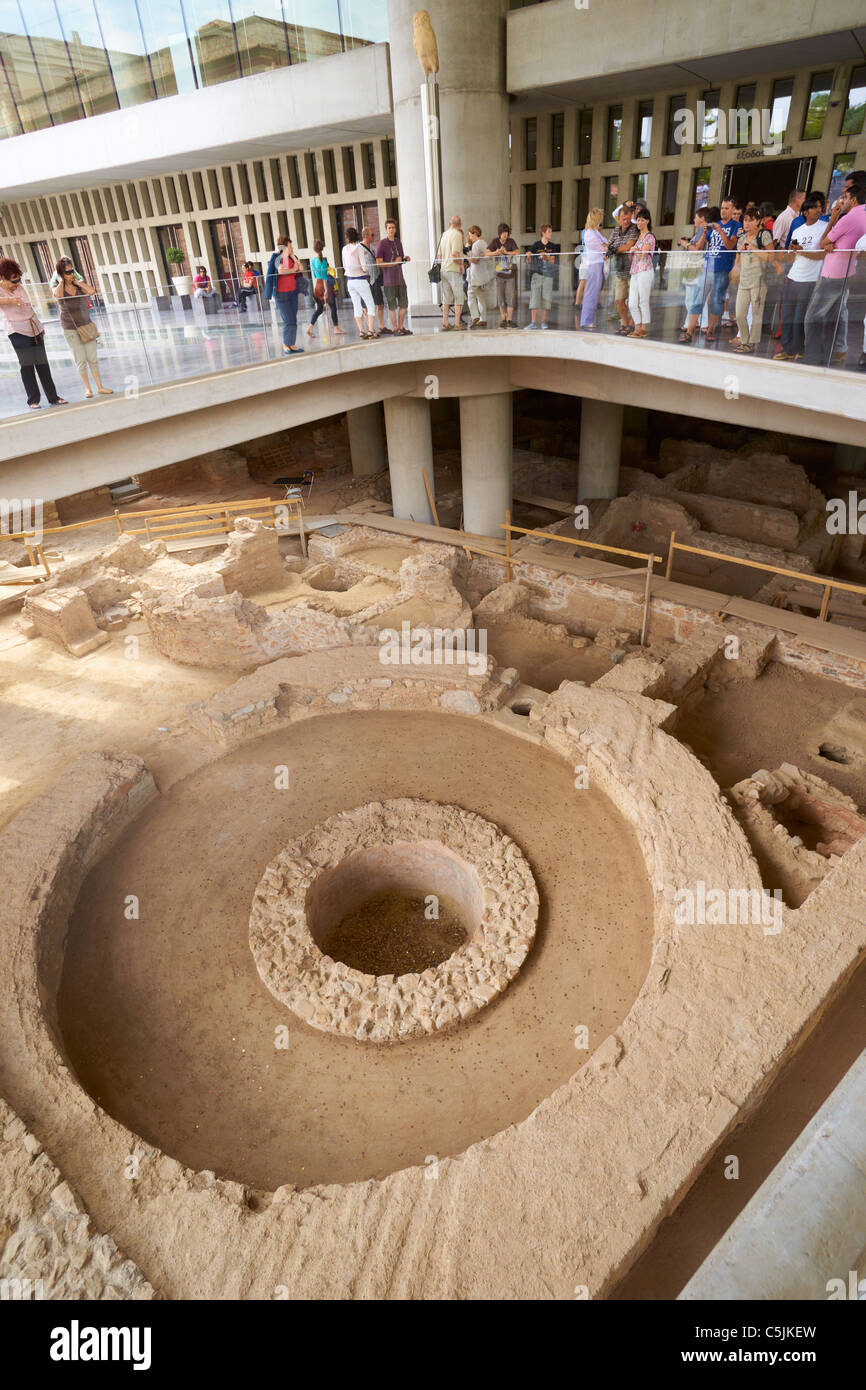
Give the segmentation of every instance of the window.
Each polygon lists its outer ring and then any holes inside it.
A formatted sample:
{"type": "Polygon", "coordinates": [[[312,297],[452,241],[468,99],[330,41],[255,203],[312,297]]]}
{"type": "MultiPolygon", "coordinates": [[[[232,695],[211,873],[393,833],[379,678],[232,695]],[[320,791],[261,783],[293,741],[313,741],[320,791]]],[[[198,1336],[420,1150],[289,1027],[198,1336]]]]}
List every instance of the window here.
{"type": "Polygon", "coordinates": [[[603,199],[604,221],[605,225],[612,225],[614,209],[621,203],[619,175],[605,178],[603,182],[603,199]]]}
{"type": "Polygon", "coordinates": [[[669,225],[676,222],[676,208],[678,185],[678,170],[669,170],[662,175],[662,192],[660,221],[661,225],[669,225]]]}
{"type": "Polygon", "coordinates": [[[550,163],[551,167],[562,167],[564,156],[564,126],[565,120],[564,113],[558,113],[551,116],[551,156],[550,163]]]}
{"type": "Polygon", "coordinates": [[[554,231],[560,231],[562,226],[562,181],[550,182],[548,186],[549,196],[549,214],[551,226],[554,231]]]}
{"type": "Polygon", "coordinates": [[[635,157],[642,159],[649,158],[652,133],[653,109],[653,100],[638,102],[636,121],[635,157]]]}
{"type": "MultiPolygon", "coordinates": [[[[291,198],[296,199],[301,197],[301,193],[299,160],[297,156],[292,155],[287,157],[287,165],[291,198]]],[[[261,201],[267,201],[265,198],[261,201]]]]}
{"type": "Polygon", "coordinates": [[[677,155],[681,153],[682,138],[680,132],[681,114],[685,109],[686,98],[685,94],[678,94],[669,98],[668,109],[666,154],[671,155],[677,155]]]}
{"type": "Polygon", "coordinates": [[[315,205],[311,210],[312,221],[313,225],[313,240],[320,240],[324,241],[323,221],[321,209],[315,205]]]}
{"type": "Polygon", "coordinates": [[[388,138],[382,141],[381,148],[384,184],[391,187],[396,186],[397,178],[394,138],[388,138]]]}
{"type": "Polygon", "coordinates": [[[618,161],[621,156],[622,132],[622,105],[608,107],[607,134],[607,144],[606,157],[608,161],[618,161]]]}
{"type": "Polygon", "coordinates": [[[864,115],[866,115],[866,65],[862,65],[853,69],[851,76],[845,112],[842,125],[841,135],[861,134],[864,126],[864,115]]]}
{"type": "Polygon", "coordinates": [[[584,229],[590,207],[589,198],[590,182],[588,178],[575,180],[575,205],[576,209],[575,224],[578,229],[584,229]]]}
{"type": "Polygon", "coordinates": [[[761,143],[760,116],[755,107],[756,89],[755,84],[747,84],[737,88],[735,114],[728,131],[728,144],[737,147],[742,147],[761,143]]]}
{"type": "Polygon", "coordinates": [[[354,151],[351,146],[343,147],[342,154],[343,172],[344,186],[347,191],[354,191],[357,186],[357,181],[354,151]]]}
{"type": "Polygon", "coordinates": [[[820,139],[824,127],[832,85],[833,73],[831,71],[814,75],[811,80],[808,104],[804,121],[802,136],[804,140],[820,139]]]}
{"type": "Polygon", "coordinates": [[[636,173],[633,175],[632,190],[632,200],[646,202],[647,194],[647,173],[636,173]]]}
{"type": "Polygon", "coordinates": [[[855,166],[855,153],[843,153],[835,156],[833,163],[833,171],[828,196],[828,207],[830,207],[842,191],[845,179],[855,166]]]}
{"type": "Polygon", "coordinates": [[[308,152],[304,157],[308,192],[312,196],[318,196],[319,192],[319,182],[316,158],[314,152],[308,152]]]}
{"type": "Polygon", "coordinates": [[[580,165],[591,163],[592,157],[592,139],[593,113],[591,109],[586,109],[578,112],[577,123],[577,140],[578,154],[577,161],[580,165]]]}
{"type": "Polygon", "coordinates": [[[327,149],[323,151],[323,160],[325,179],[326,192],[330,194],[335,193],[337,185],[336,180],[336,169],[335,158],[333,149],[327,149]]]}
{"type": "Polygon", "coordinates": [[[711,171],[709,167],[694,169],[693,180],[692,213],[702,207],[710,204],[710,183],[711,171]]]}
{"type": "Polygon", "coordinates": [[[523,184],[523,229],[525,233],[536,231],[536,184],[523,184]]]}
{"type": "Polygon", "coordinates": [[[274,198],[279,201],[283,201],[285,196],[280,162],[278,158],[272,158],[269,162],[273,193],[274,198]]]}
{"type": "Polygon", "coordinates": [[[713,90],[703,93],[703,123],[701,128],[696,131],[696,143],[697,147],[705,150],[714,148],[719,141],[719,98],[720,94],[718,90],[713,90]]]}
{"type": "Polygon", "coordinates": [[[376,184],[375,161],[374,147],[371,141],[361,145],[362,170],[365,188],[373,188],[376,184]]]}
{"type": "Polygon", "coordinates": [[[537,117],[530,117],[525,120],[524,127],[524,169],[529,170],[536,170],[537,146],[537,117]]]}
{"type": "Polygon", "coordinates": [[[770,142],[781,141],[785,139],[790,110],[793,87],[793,79],[779,79],[774,83],[772,96],[769,134],[770,142]]]}
{"type": "Polygon", "coordinates": [[[298,246],[306,247],[307,243],[307,235],[305,217],[302,209],[296,209],[294,213],[296,232],[296,236],[295,241],[298,246]]]}

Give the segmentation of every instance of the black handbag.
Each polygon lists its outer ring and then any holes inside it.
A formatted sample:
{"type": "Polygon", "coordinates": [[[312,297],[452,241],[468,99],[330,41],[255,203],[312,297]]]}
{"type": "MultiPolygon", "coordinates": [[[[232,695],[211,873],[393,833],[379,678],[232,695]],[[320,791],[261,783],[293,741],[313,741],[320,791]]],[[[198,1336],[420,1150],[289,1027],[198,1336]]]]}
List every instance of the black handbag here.
{"type": "Polygon", "coordinates": [[[310,292],[310,284],[306,275],[300,273],[295,276],[295,286],[296,290],[299,294],[308,295],[310,292]]]}
{"type": "Polygon", "coordinates": [[[441,268],[439,262],[434,262],[428,271],[428,279],[430,283],[437,284],[441,282],[441,268]]]}

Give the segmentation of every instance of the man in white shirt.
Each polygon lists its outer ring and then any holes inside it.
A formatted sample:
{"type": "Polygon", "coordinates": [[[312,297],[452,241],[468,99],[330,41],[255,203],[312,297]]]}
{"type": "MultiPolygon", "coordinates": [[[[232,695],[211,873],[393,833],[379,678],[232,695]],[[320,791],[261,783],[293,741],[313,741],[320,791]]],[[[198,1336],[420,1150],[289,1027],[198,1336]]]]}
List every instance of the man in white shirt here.
{"type": "Polygon", "coordinates": [[[800,212],[806,195],[805,190],[795,189],[790,192],[786,208],[775,218],[772,231],[773,239],[778,247],[784,247],[786,243],[791,224],[800,212]]]}
{"type": "Polygon", "coordinates": [[[449,316],[450,305],[454,305],[455,322],[453,328],[462,329],[462,313],[465,302],[465,295],[462,278],[464,241],[461,216],[455,215],[450,218],[449,227],[443,234],[438,247],[438,255],[440,262],[440,287],[442,295],[442,331],[450,331],[449,316]]]}
{"type": "Polygon", "coordinates": [[[802,205],[803,224],[791,234],[789,251],[780,253],[778,258],[792,262],[782,288],[781,317],[781,347],[774,355],[775,360],[798,360],[805,353],[804,320],[817,280],[820,276],[823,257],[820,246],[826,227],[822,219],[823,201],[819,194],[808,195],[802,205]]]}

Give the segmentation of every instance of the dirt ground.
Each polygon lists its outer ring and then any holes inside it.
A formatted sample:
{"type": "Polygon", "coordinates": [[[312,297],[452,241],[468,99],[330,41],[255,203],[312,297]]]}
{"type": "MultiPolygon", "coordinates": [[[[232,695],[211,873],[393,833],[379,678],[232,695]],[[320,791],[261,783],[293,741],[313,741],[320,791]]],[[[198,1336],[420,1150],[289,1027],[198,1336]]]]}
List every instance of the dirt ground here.
{"type": "Polygon", "coordinates": [[[61,1023],[71,1060],[82,1082],[113,1115],[193,1168],[207,1168],[261,1188],[379,1177],[432,1155],[451,1155],[525,1117],[587,1059],[575,1046],[575,1027],[585,1023],[594,1049],[625,1014],[640,987],[650,960],[652,904],[642,858],[631,830],[598,791],[574,791],[571,770],[561,759],[490,724],[454,716],[382,712],[324,717],[257,740],[182,781],[148,810],[86,882],[71,923],[60,1000],[61,1023]],[[492,820],[515,839],[529,859],[542,898],[538,937],[521,973],[500,999],[452,1031],[406,1044],[366,1046],[309,1028],[278,1003],[259,979],[248,944],[248,908],[262,870],[289,840],[341,809],[402,794],[456,803],[492,820]],[[125,920],[123,904],[129,893],[140,898],[140,919],[125,920]],[[291,790],[275,790],[274,768],[289,766],[291,790]],[[288,1047],[275,1047],[281,1024],[288,1030],[288,1047]]]}
{"type": "Polygon", "coordinates": [[[819,745],[825,741],[824,728],[838,711],[858,697],[856,691],[836,681],[804,673],[780,663],[771,663],[757,680],[730,685],[717,694],[709,694],[677,724],[677,737],[702,757],[721,787],[726,788],[762,769],[773,770],[786,761],[816,775],[853,798],[861,808],[866,808],[866,746],[859,750],[861,756],[849,765],[832,762],[818,754],[819,745]]]}
{"type": "Polygon", "coordinates": [[[510,623],[487,624],[488,638],[488,651],[497,665],[504,667],[516,667],[523,682],[545,692],[554,692],[563,680],[581,681],[590,684],[612,667],[610,652],[592,645],[584,648],[576,648],[568,644],[537,636],[510,623]]]}
{"type": "Polygon", "coordinates": [[[426,912],[427,904],[424,898],[387,893],[374,896],[357,905],[329,930],[314,938],[324,953],[362,973],[377,975],[415,973],[420,974],[444,961],[468,940],[473,932],[458,904],[444,895],[438,894],[438,917],[433,921],[426,912]]]}

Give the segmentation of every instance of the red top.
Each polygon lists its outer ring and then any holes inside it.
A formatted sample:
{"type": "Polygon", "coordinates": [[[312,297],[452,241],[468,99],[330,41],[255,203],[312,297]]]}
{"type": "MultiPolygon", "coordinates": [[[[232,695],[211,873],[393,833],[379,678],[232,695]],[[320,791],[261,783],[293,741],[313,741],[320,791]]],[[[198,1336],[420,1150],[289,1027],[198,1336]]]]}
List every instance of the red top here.
{"type": "MultiPolygon", "coordinates": [[[[290,292],[295,290],[296,286],[296,278],[295,273],[278,273],[276,287],[278,292],[290,292]]],[[[299,269],[299,263],[296,258],[291,257],[291,263],[295,271],[299,269]]]]}

